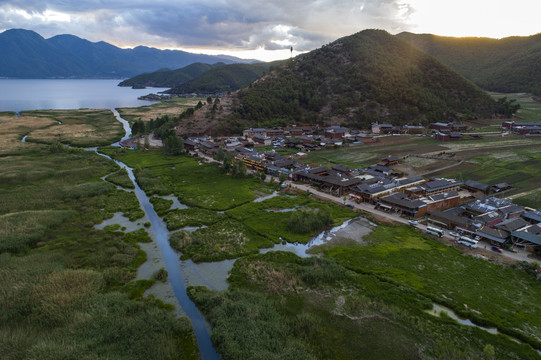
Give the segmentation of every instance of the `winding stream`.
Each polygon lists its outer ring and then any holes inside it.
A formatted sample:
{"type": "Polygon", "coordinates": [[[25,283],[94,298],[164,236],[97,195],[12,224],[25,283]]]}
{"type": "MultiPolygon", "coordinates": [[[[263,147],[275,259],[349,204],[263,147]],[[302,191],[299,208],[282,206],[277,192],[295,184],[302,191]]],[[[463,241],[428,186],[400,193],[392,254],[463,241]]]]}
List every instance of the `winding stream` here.
{"type": "MultiPolygon", "coordinates": [[[[158,215],[150,202],[149,198],[139,186],[135,179],[132,168],[121,162],[99,152],[95,149],[96,153],[113,161],[126,170],[130,179],[133,183],[135,187],[134,192],[151,225],[150,229],[155,235],[154,239],[163,255],[169,279],[176,297],[182,308],[191,321],[197,341],[202,359],[220,359],[211,341],[209,333],[209,325],[188,296],[186,290],[179,265],[178,254],[170,247],[168,239],[169,233],[164,222],[158,215]]],[[[131,132],[128,122],[120,117],[118,111],[112,110],[116,118],[123,124],[126,134],[122,139],[128,138],[131,132]]]]}

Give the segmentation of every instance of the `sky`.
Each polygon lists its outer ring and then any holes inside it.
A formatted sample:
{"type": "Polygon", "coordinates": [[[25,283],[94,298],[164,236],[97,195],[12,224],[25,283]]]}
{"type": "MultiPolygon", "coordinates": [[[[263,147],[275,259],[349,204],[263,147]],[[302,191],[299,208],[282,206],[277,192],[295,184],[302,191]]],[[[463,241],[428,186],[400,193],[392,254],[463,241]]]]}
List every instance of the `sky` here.
{"type": "Polygon", "coordinates": [[[541,0],[360,0],[117,0],[0,0],[0,32],[14,28],[32,30],[47,38],[60,34],[71,34],[94,42],[105,41],[124,48],[142,45],[165,49],[178,49],[197,53],[224,54],[267,61],[288,58],[293,47],[293,55],[312,50],[337,39],[367,29],[383,29],[393,34],[405,31],[450,36],[470,36],[500,38],[510,36],[525,36],[541,33],[541,0]]]}

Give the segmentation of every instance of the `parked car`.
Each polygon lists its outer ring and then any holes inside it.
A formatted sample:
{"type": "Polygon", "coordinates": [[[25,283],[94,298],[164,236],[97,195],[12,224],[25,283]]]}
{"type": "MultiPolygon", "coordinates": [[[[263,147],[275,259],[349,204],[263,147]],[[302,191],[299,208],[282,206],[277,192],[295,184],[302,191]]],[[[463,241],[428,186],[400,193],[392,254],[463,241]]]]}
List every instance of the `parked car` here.
{"type": "Polygon", "coordinates": [[[455,237],[459,237],[460,235],[456,232],[450,231],[449,234],[450,236],[455,237]]]}
{"type": "Polygon", "coordinates": [[[411,225],[415,225],[413,226],[418,225],[418,221],[413,220],[409,220],[408,223],[411,225]]]}
{"type": "Polygon", "coordinates": [[[491,250],[496,252],[501,253],[503,252],[502,249],[498,248],[500,247],[495,246],[491,246],[491,250]]]}

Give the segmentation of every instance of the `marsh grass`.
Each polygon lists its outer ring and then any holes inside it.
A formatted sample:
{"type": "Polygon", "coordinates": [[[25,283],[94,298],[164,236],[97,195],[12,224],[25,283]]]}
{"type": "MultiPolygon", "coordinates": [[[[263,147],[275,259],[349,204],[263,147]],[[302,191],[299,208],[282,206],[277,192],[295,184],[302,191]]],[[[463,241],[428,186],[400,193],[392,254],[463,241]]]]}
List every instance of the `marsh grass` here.
{"type": "Polygon", "coordinates": [[[180,248],[179,250],[183,252],[182,259],[191,259],[195,262],[200,262],[217,261],[235,258],[259,252],[259,248],[265,247],[269,247],[273,244],[269,239],[258,234],[244,225],[232,219],[226,219],[213,224],[206,228],[198,229],[188,236],[179,235],[173,239],[180,248]]]}
{"type": "Polygon", "coordinates": [[[252,177],[239,178],[224,174],[221,168],[216,164],[204,164],[186,155],[172,156],[165,156],[158,150],[153,150],[143,153],[132,151],[121,152],[115,149],[105,148],[104,152],[134,168],[136,177],[139,184],[148,195],[164,195],[175,194],[181,202],[189,206],[213,210],[226,210],[249,202],[255,199],[253,192],[264,186],[252,177]]]}
{"type": "Polygon", "coordinates": [[[4,154],[16,151],[21,151],[21,149],[27,148],[28,144],[21,143],[21,139],[32,131],[41,128],[50,126],[56,123],[54,120],[28,115],[15,116],[15,114],[11,112],[0,112],[0,128],[3,130],[0,134],[0,154],[4,154]]]}
{"type": "Polygon", "coordinates": [[[117,189],[100,178],[119,169],[114,163],[93,153],[51,152],[38,146],[32,146],[22,152],[13,151],[11,155],[0,158],[0,275],[3,280],[0,292],[0,357],[7,359],[29,358],[38,359],[76,358],[81,359],[102,358],[199,359],[196,341],[189,320],[176,318],[163,303],[155,299],[130,300],[130,296],[138,299],[153,280],[132,283],[138,267],[146,260],[146,254],[139,247],[138,242],[152,241],[144,229],[125,234],[114,227],[98,231],[93,226],[119,211],[133,219],[141,217],[143,213],[134,194],[117,189]]]}
{"type": "Polygon", "coordinates": [[[27,140],[31,142],[45,143],[50,144],[58,141],[64,144],[68,144],[73,146],[86,147],[106,145],[114,142],[120,140],[124,133],[121,123],[117,121],[111,111],[107,110],[96,110],[83,109],[79,110],[49,110],[29,111],[21,112],[21,116],[39,118],[54,122],[48,126],[37,129],[30,132],[27,140]]]}
{"type": "Polygon", "coordinates": [[[150,200],[155,210],[159,216],[163,216],[168,212],[171,207],[173,203],[173,200],[160,198],[158,197],[151,197],[150,200]]]}
{"type": "Polygon", "coordinates": [[[0,273],[4,279],[0,300],[0,344],[3,359],[28,358],[52,359],[63,358],[127,358],[171,359],[181,357],[197,359],[197,349],[189,321],[174,318],[170,313],[146,302],[130,300],[126,294],[116,292],[103,293],[104,282],[102,273],[91,270],[75,270],[63,268],[61,255],[52,253],[15,257],[8,254],[0,255],[0,273]]]}
{"type": "Polygon", "coordinates": [[[435,242],[406,226],[396,227],[380,225],[366,237],[372,244],[368,246],[350,245],[325,249],[324,254],[349,269],[364,274],[373,274],[407,287],[451,308],[461,315],[474,321],[478,324],[496,326],[501,331],[536,345],[541,345],[541,318],[536,316],[541,310],[538,300],[541,295],[541,284],[530,276],[526,272],[491,263],[481,259],[463,255],[457,250],[435,242]]]}
{"type": "Polygon", "coordinates": [[[316,201],[306,195],[299,195],[294,197],[286,196],[279,196],[271,198],[261,202],[252,202],[227,211],[226,214],[241,222],[259,234],[268,238],[277,243],[281,238],[292,243],[296,242],[305,243],[322,229],[317,229],[298,232],[292,230],[287,224],[293,215],[307,210],[314,211],[324,210],[329,212],[333,225],[339,225],[344,221],[355,216],[356,213],[348,209],[332,203],[316,201]],[[281,209],[296,209],[295,211],[289,212],[281,212],[275,211],[281,209]]]}
{"type": "Polygon", "coordinates": [[[135,187],[133,183],[129,177],[127,171],[123,168],[109,175],[104,179],[114,184],[122,187],[128,189],[134,189],[135,187]]]}
{"type": "Polygon", "coordinates": [[[495,348],[497,358],[516,359],[535,359],[538,355],[526,346],[518,344],[504,337],[492,335],[476,328],[461,326],[449,319],[434,318],[423,311],[431,306],[431,300],[419,293],[399,284],[382,280],[376,276],[352,272],[330,259],[311,258],[302,259],[291,253],[271,252],[263,255],[252,255],[236,261],[229,278],[231,285],[226,291],[217,292],[201,287],[190,287],[187,292],[213,326],[212,339],[223,358],[312,359],[454,359],[476,358],[484,359],[483,349],[489,344],[495,348]]]}
{"type": "Polygon", "coordinates": [[[147,121],[163,116],[168,115],[172,117],[175,117],[181,114],[188,108],[194,107],[200,100],[205,101],[203,98],[173,98],[156,103],[151,105],[132,108],[119,108],[117,109],[121,116],[123,118],[132,123],[138,120],[147,121]]]}
{"type": "Polygon", "coordinates": [[[226,218],[225,215],[214,211],[198,208],[189,208],[185,209],[175,209],[168,212],[164,218],[165,221],[169,230],[174,230],[189,226],[196,226],[211,225],[226,218]]]}

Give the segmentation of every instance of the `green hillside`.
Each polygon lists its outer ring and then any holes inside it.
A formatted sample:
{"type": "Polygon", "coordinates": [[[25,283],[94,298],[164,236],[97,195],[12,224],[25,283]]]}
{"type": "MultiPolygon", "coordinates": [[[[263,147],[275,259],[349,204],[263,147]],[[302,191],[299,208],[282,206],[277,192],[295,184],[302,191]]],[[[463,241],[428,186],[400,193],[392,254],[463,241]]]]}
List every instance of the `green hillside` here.
{"type": "Polygon", "coordinates": [[[271,66],[280,63],[276,62],[274,63],[236,64],[215,67],[204,73],[200,76],[179,85],[167,92],[173,94],[194,93],[213,93],[237,90],[250,84],[254,81],[262,76],[271,66]]]}
{"type": "Polygon", "coordinates": [[[239,118],[254,120],[260,123],[281,119],[314,123],[345,123],[351,126],[364,127],[374,121],[383,121],[398,124],[411,122],[420,123],[458,119],[467,119],[487,117],[493,115],[496,103],[478,87],[432,57],[400,39],[380,30],[367,30],[340,39],[321,48],[297,57],[278,67],[273,67],[271,72],[249,87],[239,91],[239,104],[233,110],[239,118]]]}
{"type": "Polygon", "coordinates": [[[220,62],[212,65],[201,63],[195,63],[179,69],[174,70],[166,69],[161,69],[157,71],[149,73],[141,74],[121,82],[118,86],[137,86],[166,87],[171,88],[198,77],[213,68],[225,65],[226,64],[220,62]]]}
{"type": "Polygon", "coordinates": [[[510,37],[501,39],[479,38],[462,38],[446,37],[427,34],[414,34],[405,32],[397,35],[397,36],[433,56],[486,90],[502,92],[526,92],[541,95],[541,34],[525,37],[510,37]]]}

